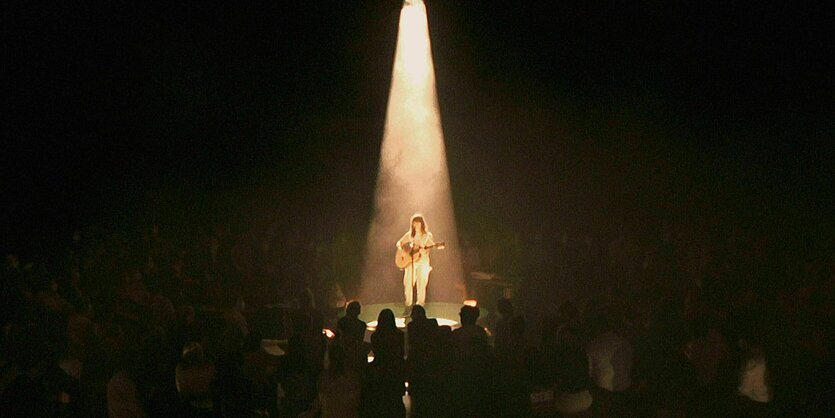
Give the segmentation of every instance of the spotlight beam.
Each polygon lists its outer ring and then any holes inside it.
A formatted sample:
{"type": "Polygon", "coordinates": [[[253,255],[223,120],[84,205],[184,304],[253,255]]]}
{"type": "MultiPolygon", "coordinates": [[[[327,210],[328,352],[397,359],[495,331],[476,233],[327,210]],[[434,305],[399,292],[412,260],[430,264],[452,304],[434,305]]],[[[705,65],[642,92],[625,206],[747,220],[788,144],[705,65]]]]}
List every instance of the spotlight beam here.
{"type": "Polygon", "coordinates": [[[463,271],[458,250],[456,226],[435,79],[425,4],[419,0],[406,0],[401,10],[397,42],[384,131],[375,196],[375,209],[368,236],[360,297],[369,302],[391,302],[403,300],[402,273],[395,268],[393,262],[394,243],[409,227],[409,218],[415,211],[424,214],[437,241],[447,241],[447,249],[432,255],[433,268],[427,290],[429,301],[460,302],[463,298],[463,271]]]}

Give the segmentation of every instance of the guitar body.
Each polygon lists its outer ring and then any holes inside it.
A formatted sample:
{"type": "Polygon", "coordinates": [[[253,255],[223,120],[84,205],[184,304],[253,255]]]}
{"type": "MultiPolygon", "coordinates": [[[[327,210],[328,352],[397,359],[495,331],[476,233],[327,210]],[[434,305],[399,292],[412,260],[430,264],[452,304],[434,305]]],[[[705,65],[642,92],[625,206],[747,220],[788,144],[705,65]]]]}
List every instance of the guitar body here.
{"type": "Polygon", "coordinates": [[[432,245],[420,248],[413,248],[407,244],[397,248],[395,256],[395,264],[397,268],[402,270],[408,267],[413,261],[418,262],[423,258],[424,254],[418,250],[423,249],[430,249],[432,248],[443,249],[445,245],[444,241],[432,245]]]}
{"type": "MultiPolygon", "coordinates": [[[[395,264],[397,268],[402,270],[408,267],[413,261],[412,256],[409,251],[400,248],[396,251],[395,260],[395,264]]],[[[424,255],[418,251],[414,255],[414,261],[419,261],[424,255]]]]}

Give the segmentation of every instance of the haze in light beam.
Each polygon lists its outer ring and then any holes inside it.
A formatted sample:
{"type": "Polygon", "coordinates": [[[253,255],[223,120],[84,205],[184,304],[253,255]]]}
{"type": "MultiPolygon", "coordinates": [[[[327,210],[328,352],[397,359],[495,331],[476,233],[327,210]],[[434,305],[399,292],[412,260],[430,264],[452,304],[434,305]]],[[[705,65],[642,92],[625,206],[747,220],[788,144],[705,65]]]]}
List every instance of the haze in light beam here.
{"type": "Polygon", "coordinates": [[[403,301],[402,273],[394,265],[395,243],[409,228],[409,218],[416,212],[422,213],[436,241],[446,241],[447,247],[443,250],[433,250],[430,257],[433,267],[427,290],[427,302],[459,302],[464,299],[463,270],[459,256],[457,235],[444,142],[436,91],[434,70],[425,7],[422,1],[403,5],[400,16],[398,37],[381,152],[375,199],[375,210],[368,235],[360,298],[363,303],[403,301]]]}

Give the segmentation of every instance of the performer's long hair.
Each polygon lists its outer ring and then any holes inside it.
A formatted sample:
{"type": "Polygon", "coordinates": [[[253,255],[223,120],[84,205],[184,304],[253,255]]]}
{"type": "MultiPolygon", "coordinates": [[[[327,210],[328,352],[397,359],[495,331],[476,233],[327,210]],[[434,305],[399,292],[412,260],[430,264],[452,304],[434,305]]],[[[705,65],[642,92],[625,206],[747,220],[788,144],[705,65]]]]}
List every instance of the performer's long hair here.
{"type": "Polygon", "coordinates": [[[424,235],[428,233],[428,227],[424,218],[421,214],[417,213],[411,217],[410,223],[410,227],[411,237],[415,237],[417,231],[415,230],[414,226],[414,222],[416,221],[420,222],[422,231],[421,231],[424,235]]]}

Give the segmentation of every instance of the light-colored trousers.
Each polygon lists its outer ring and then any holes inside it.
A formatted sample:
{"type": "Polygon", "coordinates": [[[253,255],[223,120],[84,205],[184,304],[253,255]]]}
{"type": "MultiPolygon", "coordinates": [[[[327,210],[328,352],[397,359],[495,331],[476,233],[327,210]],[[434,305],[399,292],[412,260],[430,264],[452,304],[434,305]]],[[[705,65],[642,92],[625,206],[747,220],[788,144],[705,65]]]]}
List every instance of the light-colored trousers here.
{"type": "Polygon", "coordinates": [[[404,269],[404,277],[403,281],[404,285],[405,303],[406,306],[412,306],[413,300],[413,288],[417,287],[417,304],[425,307],[426,293],[426,289],[432,268],[429,263],[420,262],[411,264],[404,269]]]}

